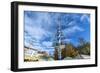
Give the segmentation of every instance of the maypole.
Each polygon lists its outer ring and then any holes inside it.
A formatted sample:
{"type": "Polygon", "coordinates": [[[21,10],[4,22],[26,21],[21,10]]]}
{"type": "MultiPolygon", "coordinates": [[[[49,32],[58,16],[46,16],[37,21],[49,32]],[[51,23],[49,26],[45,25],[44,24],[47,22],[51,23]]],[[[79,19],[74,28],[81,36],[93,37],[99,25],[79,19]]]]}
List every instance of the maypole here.
{"type": "Polygon", "coordinates": [[[58,18],[57,23],[57,29],[55,37],[55,46],[54,44],[55,49],[57,52],[57,56],[58,58],[56,59],[61,60],[62,58],[62,53],[61,55],[62,51],[62,48],[64,48],[63,39],[63,35],[61,26],[60,19],[61,18],[58,18]]]}

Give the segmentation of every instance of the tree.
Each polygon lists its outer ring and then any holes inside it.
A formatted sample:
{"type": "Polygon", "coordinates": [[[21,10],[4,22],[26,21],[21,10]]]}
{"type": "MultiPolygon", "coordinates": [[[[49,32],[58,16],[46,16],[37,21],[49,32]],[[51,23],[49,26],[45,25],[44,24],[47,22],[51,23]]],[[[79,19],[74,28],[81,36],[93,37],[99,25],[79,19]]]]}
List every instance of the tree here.
{"type": "Polygon", "coordinates": [[[85,44],[86,42],[84,38],[80,37],[79,40],[79,44],[80,46],[85,44]]]}
{"type": "Polygon", "coordinates": [[[54,57],[55,60],[58,60],[58,52],[57,48],[55,48],[54,57]]]}
{"type": "Polygon", "coordinates": [[[68,57],[74,57],[78,55],[78,51],[76,49],[73,45],[74,44],[69,43],[69,45],[68,43],[64,49],[62,49],[62,54],[63,58],[68,57]]]}
{"type": "Polygon", "coordinates": [[[90,55],[90,42],[85,41],[82,37],[80,40],[79,38],[79,46],[78,47],[80,54],[90,55]]]}

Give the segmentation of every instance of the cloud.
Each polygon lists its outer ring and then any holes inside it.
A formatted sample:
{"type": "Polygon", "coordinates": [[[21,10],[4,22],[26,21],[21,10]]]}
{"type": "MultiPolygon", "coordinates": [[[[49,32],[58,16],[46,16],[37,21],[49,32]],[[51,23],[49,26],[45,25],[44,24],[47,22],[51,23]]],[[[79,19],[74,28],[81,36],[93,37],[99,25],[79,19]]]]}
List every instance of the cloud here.
{"type": "Polygon", "coordinates": [[[24,43],[26,47],[29,47],[30,43],[28,41],[24,40],[24,43]]]}
{"type": "Polygon", "coordinates": [[[64,42],[71,42],[71,39],[66,38],[65,40],[64,38],[64,42]]]}
{"type": "Polygon", "coordinates": [[[81,32],[85,30],[83,28],[76,25],[74,26],[70,27],[63,30],[63,33],[68,35],[69,34],[76,33],[77,32],[81,32]]]}
{"type": "MultiPolygon", "coordinates": [[[[84,29],[78,26],[75,26],[70,29],[73,31],[84,31],[84,29]]],[[[69,31],[70,31],[70,30],[69,29],[69,31]]]]}
{"type": "Polygon", "coordinates": [[[43,41],[42,44],[43,45],[47,47],[52,47],[52,42],[48,41],[43,41]]]}
{"type": "Polygon", "coordinates": [[[25,29],[31,36],[38,40],[39,40],[45,35],[46,35],[45,29],[44,31],[42,28],[38,27],[34,27],[26,26],[25,29]]]}
{"type": "Polygon", "coordinates": [[[85,21],[90,22],[90,19],[88,15],[87,14],[83,14],[80,19],[83,23],[85,21]]]}
{"type": "Polygon", "coordinates": [[[78,24],[74,21],[72,21],[67,24],[69,26],[75,25],[78,24]]]}

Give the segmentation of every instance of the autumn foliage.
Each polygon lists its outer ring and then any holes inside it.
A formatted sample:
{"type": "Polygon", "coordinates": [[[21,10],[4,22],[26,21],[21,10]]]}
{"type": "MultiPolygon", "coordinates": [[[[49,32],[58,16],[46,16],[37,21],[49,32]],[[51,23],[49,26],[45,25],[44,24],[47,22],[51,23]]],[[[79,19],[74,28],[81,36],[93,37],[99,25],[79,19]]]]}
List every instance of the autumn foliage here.
{"type": "Polygon", "coordinates": [[[73,44],[67,44],[63,50],[62,48],[62,58],[69,57],[74,57],[78,55],[78,51],[71,45],[73,44]]]}

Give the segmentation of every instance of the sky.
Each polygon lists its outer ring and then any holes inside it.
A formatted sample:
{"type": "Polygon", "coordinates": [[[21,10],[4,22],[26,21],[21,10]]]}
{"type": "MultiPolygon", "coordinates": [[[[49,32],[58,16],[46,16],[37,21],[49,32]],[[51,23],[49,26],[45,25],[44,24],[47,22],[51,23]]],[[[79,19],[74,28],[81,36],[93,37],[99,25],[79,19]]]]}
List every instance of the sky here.
{"type": "Polygon", "coordinates": [[[24,11],[24,45],[28,47],[30,46],[30,42],[32,44],[31,47],[42,51],[46,51],[50,54],[52,54],[54,50],[54,47],[52,47],[54,41],[58,23],[61,25],[62,32],[64,37],[63,41],[66,43],[70,43],[70,41],[73,45],[77,46],[79,43],[78,39],[80,38],[84,38],[86,41],[90,41],[90,14],[78,13],[69,13],[53,12],[47,12],[31,11],[24,11]],[[60,20],[57,19],[60,18],[60,20]]]}

